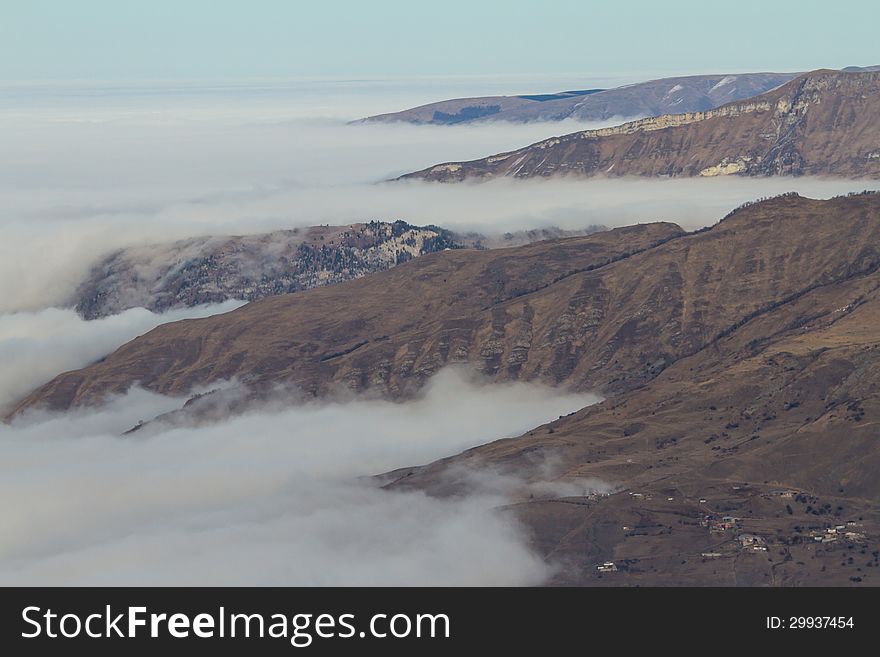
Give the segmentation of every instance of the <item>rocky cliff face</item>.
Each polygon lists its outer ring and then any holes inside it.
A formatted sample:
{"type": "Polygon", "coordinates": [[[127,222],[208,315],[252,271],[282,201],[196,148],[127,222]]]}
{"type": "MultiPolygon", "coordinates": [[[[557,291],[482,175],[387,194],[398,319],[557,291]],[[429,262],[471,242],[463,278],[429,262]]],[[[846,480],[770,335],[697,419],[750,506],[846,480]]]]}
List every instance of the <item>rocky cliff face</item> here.
{"type": "Polygon", "coordinates": [[[121,250],[105,258],[94,267],[89,277],[78,288],[72,303],[85,319],[94,319],[134,307],[144,307],[154,311],[234,299],[251,301],[270,296],[303,290],[352,279],[389,268],[418,256],[471,244],[467,239],[459,240],[448,231],[433,227],[417,227],[399,221],[394,223],[373,222],[340,227],[317,227],[280,231],[260,235],[199,238],[121,250]]]}
{"type": "Polygon", "coordinates": [[[573,91],[550,94],[515,96],[494,96],[446,100],[403,111],[366,118],[362,122],[400,122],[445,125],[495,120],[516,122],[576,120],[587,121],[606,121],[610,119],[641,116],[656,116],[670,113],[705,111],[729,102],[751,97],[768,91],[794,78],[796,73],[749,73],[733,75],[709,75],[668,78],[623,86],[616,89],[573,91]]]}
{"type": "Polygon", "coordinates": [[[591,176],[659,176],[776,175],[825,175],[880,178],[880,127],[874,119],[880,109],[880,72],[859,72],[817,71],[796,79],[775,90],[746,101],[727,104],[713,110],[661,116],[606,129],[580,132],[545,140],[522,149],[468,162],[444,163],[403,177],[445,182],[503,176],[523,178],[568,175],[591,176]]]}

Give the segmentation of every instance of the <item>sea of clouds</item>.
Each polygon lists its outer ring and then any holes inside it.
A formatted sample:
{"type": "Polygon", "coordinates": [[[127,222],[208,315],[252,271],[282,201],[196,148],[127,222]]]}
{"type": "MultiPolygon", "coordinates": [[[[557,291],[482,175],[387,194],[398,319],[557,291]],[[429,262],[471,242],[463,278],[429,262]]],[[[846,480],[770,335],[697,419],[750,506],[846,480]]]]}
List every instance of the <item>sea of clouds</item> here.
{"type": "MultiPolygon", "coordinates": [[[[366,476],[430,461],[494,439],[516,435],[598,399],[524,383],[487,385],[460,369],[446,369],[432,379],[421,397],[405,404],[355,398],[271,405],[204,426],[149,425],[148,438],[137,432],[120,439],[120,434],[141,421],[180,407],[181,401],[135,389],[100,408],[53,416],[32,415],[0,428],[0,498],[16,503],[0,506],[0,585],[175,585],[533,585],[543,583],[553,570],[529,549],[527,537],[511,515],[498,510],[519,486],[513,477],[474,475],[470,494],[442,500],[416,492],[387,492],[366,476]]],[[[537,496],[580,495],[599,484],[549,481],[534,484],[537,496]]]]}
{"type": "MultiPolygon", "coordinates": [[[[101,256],[125,246],[150,244],[194,236],[256,233],[280,228],[397,219],[489,234],[554,225],[567,229],[666,220],[692,229],[711,223],[744,201],[794,190],[817,198],[875,186],[876,182],[774,178],[759,180],[732,178],[690,180],[498,181],[487,184],[438,185],[415,182],[389,184],[381,181],[443,161],[471,159],[519,147],[550,136],[618,122],[623,118],[601,124],[488,122],[475,125],[419,126],[404,124],[350,124],[351,120],[373,113],[403,108],[431,99],[423,84],[406,93],[404,84],[324,83],[206,88],[148,87],[45,87],[7,89],[0,107],[0,142],[5,150],[0,166],[0,280],[9,282],[0,293],[0,313],[68,304],[77,285],[101,256]]],[[[472,82],[435,89],[435,94],[476,91],[472,82]]],[[[553,87],[588,86],[591,81],[553,80],[553,87]]],[[[519,88],[535,89],[536,82],[521,82],[519,88]]]]}

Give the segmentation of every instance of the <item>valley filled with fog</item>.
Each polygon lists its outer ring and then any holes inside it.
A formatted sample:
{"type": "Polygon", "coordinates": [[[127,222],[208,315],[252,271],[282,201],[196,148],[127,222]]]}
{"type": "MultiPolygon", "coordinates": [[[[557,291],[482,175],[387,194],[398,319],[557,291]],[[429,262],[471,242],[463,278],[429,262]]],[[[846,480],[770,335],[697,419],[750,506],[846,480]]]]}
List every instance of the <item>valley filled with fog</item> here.
{"type": "MultiPolygon", "coordinates": [[[[532,553],[513,517],[496,511],[522,483],[511,475],[474,474],[471,494],[448,499],[431,498],[420,492],[387,493],[366,477],[409,464],[423,463],[493,439],[512,436],[598,400],[594,396],[569,394],[532,384],[485,385],[462,370],[449,369],[434,377],[421,398],[403,404],[350,397],[307,402],[281,397],[247,413],[200,426],[152,426],[124,437],[119,436],[138,422],[179,407],[183,402],[135,389],[102,407],[58,416],[29,416],[0,428],[0,494],[8,503],[0,514],[0,584],[9,585],[540,585],[551,569],[532,553]]],[[[537,496],[560,494],[551,482],[538,482],[537,496]]],[[[602,484],[588,480],[577,491],[598,489],[602,484]]]]}

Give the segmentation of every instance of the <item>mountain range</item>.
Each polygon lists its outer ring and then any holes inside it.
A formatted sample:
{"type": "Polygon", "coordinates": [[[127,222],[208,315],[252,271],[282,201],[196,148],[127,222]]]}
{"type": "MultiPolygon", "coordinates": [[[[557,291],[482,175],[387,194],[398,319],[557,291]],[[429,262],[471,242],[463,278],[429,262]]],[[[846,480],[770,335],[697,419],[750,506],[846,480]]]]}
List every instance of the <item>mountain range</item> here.
{"type": "Polygon", "coordinates": [[[604,129],[583,131],[547,139],[520,149],[471,161],[439,164],[400,178],[446,182],[507,176],[518,178],[565,176],[649,176],[658,177],[805,175],[880,178],[880,127],[875,119],[880,111],[880,71],[847,72],[822,70],[805,74],[769,92],[745,100],[728,103],[711,110],[652,117],[604,129]]]}

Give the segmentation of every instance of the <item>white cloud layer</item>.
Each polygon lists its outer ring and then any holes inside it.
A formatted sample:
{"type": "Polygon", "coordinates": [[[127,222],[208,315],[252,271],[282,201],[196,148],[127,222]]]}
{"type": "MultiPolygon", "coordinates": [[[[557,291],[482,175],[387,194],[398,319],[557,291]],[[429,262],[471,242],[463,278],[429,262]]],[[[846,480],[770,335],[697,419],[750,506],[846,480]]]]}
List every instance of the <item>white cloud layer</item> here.
{"type": "Polygon", "coordinates": [[[592,224],[619,225],[641,221],[668,220],[693,228],[712,222],[743,201],[792,190],[821,197],[877,186],[873,183],[803,179],[636,180],[499,182],[483,185],[375,184],[398,174],[448,160],[476,158],[593,125],[570,123],[528,124],[490,123],[471,126],[349,125],[345,122],[390,103],[366,87],[279,96],[257,88],[244,87],[197,93],[131,93],[117,89],[20,96],[0,107],[0,138],[5,152],[0,164],[0,280],[15,283],[2,286],[0,313],[68,304],[73,291],[98,257],[120,247],[209,234],[238,234],[325,223],[341,224],[374,219],[428,223],[489,233],[551,225],[579,229],[592,224]]]}
{"type": "Polygon", "coordinates": [[[544,582],[551,569],[532,553],[520,528],[496,507],[505,501],[500,487],[449,500],[431,499],[419,493],[386,493],[360,477],[432,460],[493,439],[513,435],[597,400],[529,384],[479,385],[460,370],[445,370],[431,380],[422,398],[403,404],[371,400],[327,401],[247,413],[216,424],[194,428],[166,428],[147,438],[117,436],[140,419],[178,407],[180,402],[135,389],[102,409],[0,425],[0,499],[16,501],[0,506],[0,584],[232,585],[526,585],[544,582]]]}

